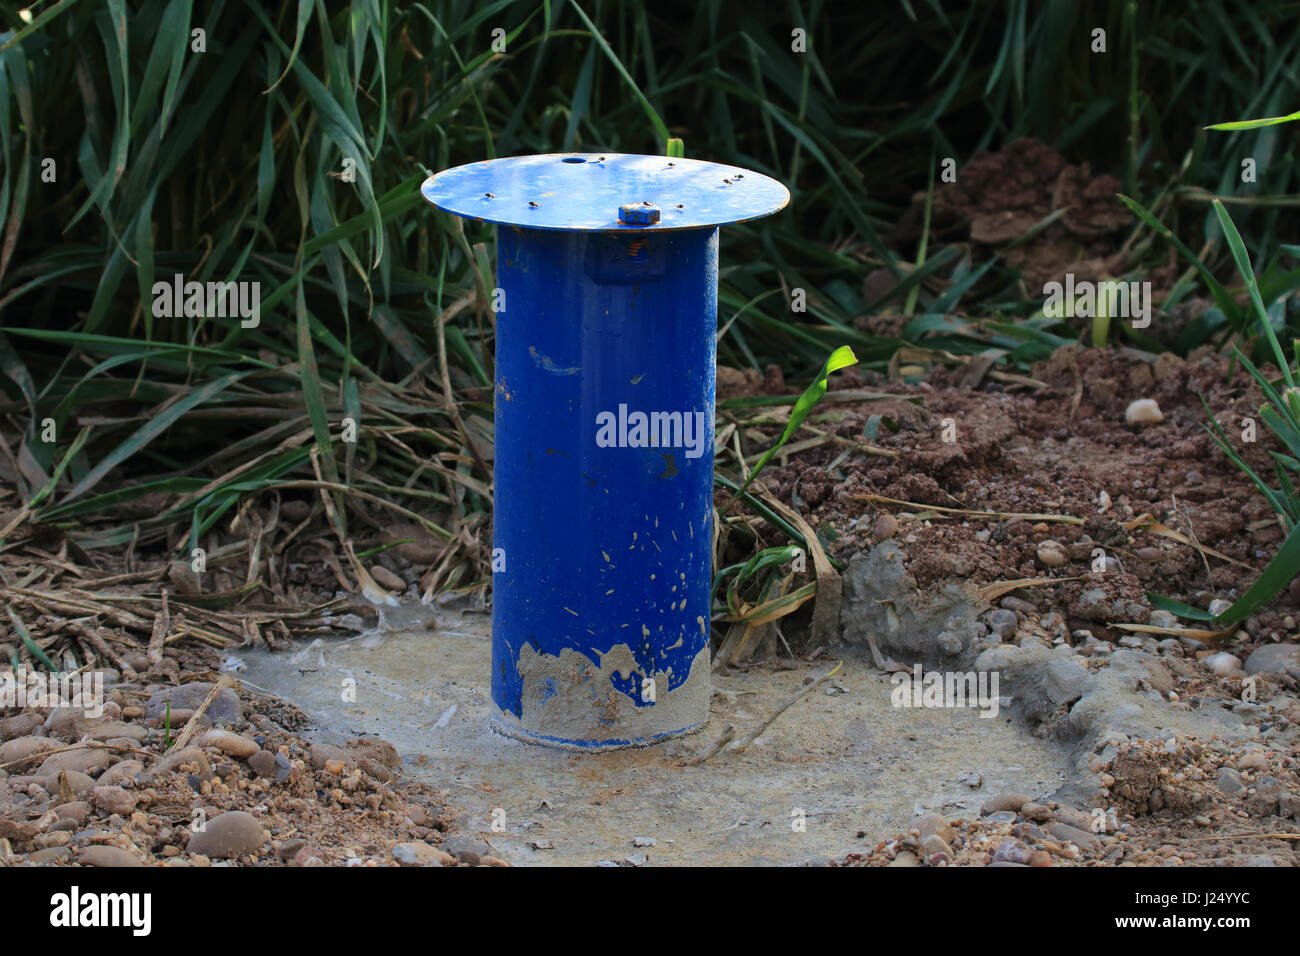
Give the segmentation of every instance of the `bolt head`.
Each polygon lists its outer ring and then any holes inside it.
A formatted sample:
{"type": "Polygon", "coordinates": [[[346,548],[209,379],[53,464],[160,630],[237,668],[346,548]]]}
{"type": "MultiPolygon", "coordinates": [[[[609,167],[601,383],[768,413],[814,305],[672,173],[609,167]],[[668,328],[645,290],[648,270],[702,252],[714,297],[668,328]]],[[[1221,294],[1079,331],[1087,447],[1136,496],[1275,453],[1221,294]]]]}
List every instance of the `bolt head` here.
{"type": "Polygon", "coordinates": [[[652,225],[660,221],[661,211],[658,206],[649,202],[623,204],[619,209],[619,222],[630,225],[652,225]]]}

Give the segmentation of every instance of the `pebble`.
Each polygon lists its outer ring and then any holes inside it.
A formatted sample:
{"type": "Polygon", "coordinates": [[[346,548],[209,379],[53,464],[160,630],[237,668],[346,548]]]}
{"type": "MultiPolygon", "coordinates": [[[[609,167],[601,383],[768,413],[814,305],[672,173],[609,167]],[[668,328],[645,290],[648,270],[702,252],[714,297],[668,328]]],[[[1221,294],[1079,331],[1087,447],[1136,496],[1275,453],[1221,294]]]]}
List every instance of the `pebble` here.
{"type": "Polygon", "coordinates": [[[1240,757],[1237,761],[1237,770],[1261,770],[1267,768],[1267,759],[1265,754],[1261,751],[1253,751],[1240,757]]]}
{"type": "Polygon", "coordinates": [[[1052,819],[1053,813],[1047,806],[1033,802],[1028,802],[1023,805],[1020,810],[1020,815],[1029,820],[1039,823],[1043,823],[1052,819]]]}
{"type": "Polygon", "coordinates": [[[377,583],[391,591],[404,592],[407,588],[406,582],[398,575],[382,565],[377,564],[372,566],[370,570],[371,576],[377,583]]]}
{"type": "Polygon", "coordinates": [[[335,759],[325,761],[324,769],[326,773],[337,775],[342,773],[345,767],[344,761],[335,759]]]}
{"type": "Polygon", "coordinates": [[[1023,794],[1011,793],[1005,793],[991,798],[981,806],[981,815],[986,816],[996,812],[1007,811],[1018,813],[1025,804],[1030,802],[1031,798],[1023,794]]]}
{"type": "Polygon", "coordinates": [[[945,818],[940,813],[928,813],[916,819],[911,825],[911,829],[917,830],[919,835],[922,839],[934,835],[940,837],[945,843],[950,844],[956,839],[956,834],[945,818]]]}
{"type": "Polygon", "coordinates": [[[109,767],[111,759],[107,750],[100,748],[84,748],[52,754],[44,759],[35,774],[39,777],[55,777],[61,771],[75,771],[88,775],[103,771],[109,767]]]}
{"type": "Polygon", "coordinates": [[[1082,849],[1091,849],[1100,848],[1101,840],[1099,836],[1093,833],[1065,823],[1056,822],[1049,825],[1046,829],[1054,838],[1063,843],[1074,843],[1082,849]]]}
{"type": "Polygon", "coordinates": [[[892,514],[881,514],[875,520],[874,525],[873,536],[874,540],[878,542],[891,538],[897,533],[899,525],[897,520],[892,514]]]}
{"type": "Polygon", "coordinates": [[[1003,608],[999,608],[992,611],[989,615],[989,622],[994,631],[1004,640],[1008,639],[1016,633],[1019,622],[1018,616],[1014,611],[1003,608]]]}
{"type": "Polygon", "coordinates": [[[256,753],[252,754],[247,761],[250,768],[261,777],[270,779],[275,773],[277,768],[275,755],[259,748],[256,753]]]}
{"type": "Polygon", "coordinates": [[[1176,616],[1170,612],[1162,609],[1157,609],[1150,612],[1148,619],[1148,623],[1154,626],[1165,628],[1178,628],[1178,620],[1176,616]]]}
{"type": "Polygon", "coordinates": [[[44,718],[37,714],[28,713],[0,719],[0,741],[8,741],[20,737],[27,736],[44,724],[44,718]]]}
{"type": "Polygon", "coordinates": [[[1033,614],[1037,612],[1036,606],[1030,602],[1023,599],[1009,595],[1002,598],[999,603],[1002,608],[1016,612],[1019,614],[1033,614]]]}
{"type": "Polygon", "coordinates": [[[931,834],[923,839],[922,843],[922,847],[927,858],[931,858],[938,853],[944,856],[951,861],[954,857],[953,851],[947,842],[937,834],[931,834]]]}
{"type": "Polygon", "coordinates": [[[1163,421],[1164,417],[1156,401],[1152,399],[1139,399],[1130,403],[1126,410],[1125,415],[1126,422],[1130,424],[1154,424],[1163,421]]]}
{"type": "Polygon", "coordinates": [[[1065,565],[1068,560],[1068,554],[1064,546],[1052,539],[1046,539],[1038,545],[1036,554],[1039,562],[1048,567],[1059,567],[1065,565]]]}
{"type": "Polygon", "coordinates": [[[452,855],[425,842],[415,841],[396,844],[392,847],[390,854],[394,862],[403,867],[438,867],[454,865],[456,861],[452,855]]]}
{"type": "Polygon", "coordinates": [[[268,835],[255,816],[244,811],[230,811],[219,815],[208,821],[202,830],[192,833],[187,844],[187,851],[192,855],[198,854],[213,858],[235,858],[256,852],[268,840],[268,835]]]}
{"type": "Polygon", "coordinates": [[[1017,815],[1014,811],[1005,810],[1003,811],[996,811],[986,815],[987,822],[994,824],[1011,824],[1015,822],[1017,815]]]}
{"type": "Polygon", "coordinates": [[[134,854],[124,849],[106,845],[99,844],[86,847],[79,851],[77,859],[82,866],[108,867],[135,867],[142,866],[143,862],[134,854]]]}
{"type": "Polygon", "coordinates": [[[27,855],[27,861],[35,865],[53,865],[63,862],[71,861],[73,857],[73,852],[71,848],[66,846],[44,848],[27,855]]]}
{"type": "Polygon", "coordinates": [[[88,818],[90,810],[90,804],[86,801],[72,801],[54,807],[54,813],[59,821],[67,821],[78,827],[82,826],[88,818]]]}
{"type": "Polygon", "coordinates": [[[119,814],[125,817],[130,815],[135,809],[139,799],[137,795],[118,786],[96,786],[91,791],[91,801],[95,807],[107,814],[119,814]]]}
{"type": "Polygon", "coordinates": [[[313,770],[324,770],[328,761],[337,760],[346,763],[350,758],[349,754],[341,748],[332,744],[314,743],[310,747],[310,764],[313,770]]]}
{"type": "Polygon", "coordinates": [[[1033,854],[1032,850],[1017,839],[1004,839],[999,844],[994,853],[994,861],[1014,863],[1022,865],[1028,865],[1030,859],[1033,854]]]}
{"type": "Polygon", "coordinates": [[[28,762],[28,758],[33,758],[42,753],[60,748],[59,742],[45,737],[25,736],[10,740],[0,745],[0,763],[7,763],[22,760],[24,764],[18,764],[10,769],[14,772],[21,772],[26,767],[34,766],[41,761],[33,759],[28,762]]]}
{"type": "Polygon", "coordinates": [[[121,786],[128,783],[134,784],[136,778],[144,769],[142,761],[132,759],[121,761],[107,769],[96,781],[101,786],[121,786]]]}
{"type": "Polygon", "coordinates": [[[211,730],[204,734],[200,742],[204,746],[213,746],[230,755],[240,759],[246,759],[261,751],[260,746],[254,741],[240,734],[223,730],[211,730]]]}
{"type": "Polygon", "coordinates": [[[1204,660],[1208,669],[1217,676],[1225,677],[1240,669],[1242,665],[1241,660],[1231,653],[1219,652],[1204,660]]]}
{"type": "MultiPolygon", "coordinates": [[[[205,682],[191,682],[174,687],[164,688],[149,698],[145,708],[145,718],[165,718],[165,704],[170,700],[173,729],[178,727],[177,710],[196,711],[215,685],[205,682]]],[[[243,719],[242,706],[236,693],[226,686],[218,692],[204,714],[214,723],[237,723],[243,719]]]]}
{"type": "Polygon", "coordinates": [[[1248,674],[1271,673],[1282,673],[1289,669],[1300,670],[1300,644],[1273,644],[1261,646],[1249,655],[1245,663],[1245,669],[1248,674]]]}
{"type": "Polygon", "coordinates": [[[210,776],[211,770],[205,754],[199,748],[191,746],[174,752],[166,756],[156,765],[146,773],[149,779],[176,770],[180,767],[189,764],[194,764],[198,766],[200,775],[204,777],[210,776]]]}

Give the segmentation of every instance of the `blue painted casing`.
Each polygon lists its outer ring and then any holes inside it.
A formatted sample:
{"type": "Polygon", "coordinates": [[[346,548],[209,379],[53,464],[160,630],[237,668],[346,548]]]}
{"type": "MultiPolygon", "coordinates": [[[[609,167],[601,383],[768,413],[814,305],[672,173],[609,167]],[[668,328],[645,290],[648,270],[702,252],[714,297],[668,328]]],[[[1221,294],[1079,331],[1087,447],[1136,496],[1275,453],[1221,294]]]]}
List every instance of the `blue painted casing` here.
{"type": "Polygon", "coordinates": [[[494,560],[492,693],[504,730],[537,742],[586,749],[647,743],[694,729],[708,717],[707,657],[710,607],[718,226],[767,215],[785,206],[790,194],[780,182],[746,170],[695,160],[608,153],[515,156],[441,171],[422,185],[427,201],[457,215],[498,223],[497,287],[504,293],[504,309],[496,314],[494,560]],[[520,724],[524,709],[556,695],[561,677],[543,675],[526,701],[523,659],[561,659],[577,663],[570,682],[595,702],[618,699],[607,721],[578,736],[520,724]],[[703,677],[663,715],[648,711],[685,683],[697,659],[703,677]],[[660,220],[626,211],[633,205],[661,210],[660,220]],[[624,660],[622,646],[631,650],[632,670],[605,664],[624,660]],[[629,706],[638,712],[635,734],[625,729],[629,706]],[[639,691],[654,677],[654,701],[639,691]]]}
{"type": "MultiPolygon", "coordinates": [[[[498,281],[507,305],[497,317],[494,547],[503,549],[507,571],[493,575],[493,699],[501,711],[520,716],[522,681],[516,668],[524,643],[552,657],[571,647],[599,665],[601,656],[621,643],[631,647],[640,671],[611,683],[639,706],[642,679],[671,670],[667,686],[657,686],[657,698],[681,685],[708,638],[711,559],[716,308],[718,230],[702,229],[655,236],[625,236],[580,232],[558,234],[503,226],[498,237],[498,281]],[[661,418],[649,442],[666,437],[670,447],[626,447],[637,441],[634,413],[682,413],[680,447],[674,421],[661,418]]],[[[580,746],[609,746],[646,740],[617,738],[548,741],[580,746]]],[[[662,728],[662,734],[680,733],[707,719],[708,694],[688,724],[662,728]]]]}

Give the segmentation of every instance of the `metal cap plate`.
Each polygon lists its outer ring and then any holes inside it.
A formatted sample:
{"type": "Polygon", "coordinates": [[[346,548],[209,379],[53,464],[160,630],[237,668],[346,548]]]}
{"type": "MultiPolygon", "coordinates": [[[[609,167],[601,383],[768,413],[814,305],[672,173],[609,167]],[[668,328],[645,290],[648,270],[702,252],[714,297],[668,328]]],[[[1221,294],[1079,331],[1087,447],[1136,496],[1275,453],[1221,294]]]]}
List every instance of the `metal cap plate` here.
{"type": "Polygon", "coordinates": [[[655,232],[716,227],[762,217],[783,209],[791,199],[787,187],[772,178],[737,167],[698,160],[647,155],[607,153],[561,153],[502,158],[463,165],[433,175],[422,184],[421,193],[427,201],[446,212],[488,222],[535,229],[610,232],[655,232]],[[632,204],[652,204],[662,211],[656,223],[621,223],[620,208],[632,204]]]}

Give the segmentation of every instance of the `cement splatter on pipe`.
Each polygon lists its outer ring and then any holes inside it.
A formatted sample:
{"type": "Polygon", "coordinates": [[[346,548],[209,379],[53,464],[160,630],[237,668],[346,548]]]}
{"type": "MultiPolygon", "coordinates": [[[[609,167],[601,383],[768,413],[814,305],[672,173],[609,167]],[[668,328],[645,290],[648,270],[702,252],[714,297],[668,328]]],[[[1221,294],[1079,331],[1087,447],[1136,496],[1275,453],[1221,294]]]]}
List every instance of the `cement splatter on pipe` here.
{"type": "Polygon", "coordinates": [[[494,561],[492,692],[497,730],[525,741],[582,750],[642,745],[697,730],[708,718],[715,358],[719,226],[776,213],[789,202],[789,190],[769,177],[725,165],[657,156],[587,153],[516,157],[470,164],[435,174],[421,186],[425,199],[445,212],[498,224],[496,310],[494,561]]]}

